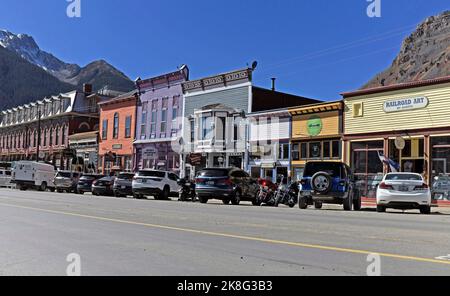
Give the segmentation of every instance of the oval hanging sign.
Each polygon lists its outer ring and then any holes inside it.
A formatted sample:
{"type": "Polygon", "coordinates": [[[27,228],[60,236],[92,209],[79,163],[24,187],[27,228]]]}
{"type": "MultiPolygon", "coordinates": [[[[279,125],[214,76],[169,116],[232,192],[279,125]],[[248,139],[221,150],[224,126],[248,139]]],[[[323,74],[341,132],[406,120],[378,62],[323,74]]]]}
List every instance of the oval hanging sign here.
{"type": "Polygon", "coordinates": [[[307,129],[309,136],[318,136],[322,131],[323,127],[323,123],[321,118],[317,116],[312,116],[307,122],[307,129]]]}
{"type": "Polygon", "coordinates": [[[390,100],[385,102],[384,105],[384,110],[387,114],[388,113],[411,110],[426,108],[428,106],[429,102],[428,98],[426,97],[418,97],[414,98],[409,98],[394,100],[390,100]]]}

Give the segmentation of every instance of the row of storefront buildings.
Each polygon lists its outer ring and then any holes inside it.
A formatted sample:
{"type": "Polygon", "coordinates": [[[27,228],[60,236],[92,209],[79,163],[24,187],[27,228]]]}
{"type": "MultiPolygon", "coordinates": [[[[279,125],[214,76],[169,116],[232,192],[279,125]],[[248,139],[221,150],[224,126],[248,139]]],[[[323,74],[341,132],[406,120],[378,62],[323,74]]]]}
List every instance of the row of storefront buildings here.
{"type": "Polygon", "coordinates": [[[313,160],[343,161],[351,166],[358,178],[358,186],[365,197],[374,198],[377,185],[383,175],[393,169],[423,174],[430,186],[436,176],[450,174],[450,77],[343,93],[341,100],[324,102],[309,98],[278,92],[274,84],[271,90],[253,85],[254,68],[246,68],[196,80],[189,80],[189,68],[184,66],[174,72],[136,82],[136,89],[128,93],[105,91],[93,93],[89,84],[81,91],[62,94],[2,112],[0,122],[0,156],[3,162],[25,159],[38,159],[51,162],[60,169],[78,169],[106,174],[117,171],[135,171],[141,169],[160,169],[173,171],[182,176],[194,176],[197,171],[206,167],[239,167],[248,171],[254,177],[277,179],[278,174],[294,180],[301,178],[306,162],[313,160]],[[392,162],[382,162],[382,156],[392,162]]]}

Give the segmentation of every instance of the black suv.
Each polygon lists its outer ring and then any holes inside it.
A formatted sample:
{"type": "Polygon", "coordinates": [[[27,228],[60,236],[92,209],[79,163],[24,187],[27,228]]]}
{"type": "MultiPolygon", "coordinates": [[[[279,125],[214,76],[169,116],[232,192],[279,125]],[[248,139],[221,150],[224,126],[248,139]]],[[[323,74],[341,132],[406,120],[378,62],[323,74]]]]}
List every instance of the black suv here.
{"type": "Polygon", "coordinates": [[[217,199],[222,200],[224,204],[229,204],[230,202],[234,205],[239,205],[242,200],[251,201],[255,205],[257,200],[256,198],[259,190],[259,186],[256,179],[251,178],[249,174],[242,170],[234,168],[211,168],[209,169],[205,169],[199,172],[196,178],[196,193],[198,198],[201,203],[207,203],[209,199],[217,199]]]}
{"type": "Polygon", "coordinates": [[[306,164],[303,177],[301,181],[301,188],[300,192],[299,205],[301,209],[306,209],[310,205],[314,204],[317,209],[322,208],[323,203],[336,204],[340,204],[344,206],[344,210],[349,211],[353,209],[357,211],[361,209],[361,197],[355,185],[355,177],[349,167],[344,163],[340,162],[314,161],[306,164]]]}

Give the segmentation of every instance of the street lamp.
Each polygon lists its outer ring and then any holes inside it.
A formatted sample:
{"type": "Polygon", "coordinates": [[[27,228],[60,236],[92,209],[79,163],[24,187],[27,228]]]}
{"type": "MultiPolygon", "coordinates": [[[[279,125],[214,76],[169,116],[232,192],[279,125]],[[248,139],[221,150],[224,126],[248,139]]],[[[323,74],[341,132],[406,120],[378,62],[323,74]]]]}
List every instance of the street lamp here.
{"type": "Polygon", "coordinates": [[[39,162],[40,160],[40,153],[41,135],[41,109],[39,106],[38,115],[38,125],[37,129],[38,137],[37,142],[36,157],[36,161],[39,162]]]}
{"type": "Polygon", "coordinates": [[[243,169],[247,171],[247,169],[249,158],[249,137],[248,132],[249,134],[249,129],[248,125],[250,124],[250,120],[247,116],[245,112],[246,111],[241,111],[240,114],[241,120],[240,124],[244,124],[245,129],[244,134],[244,154],[243,169]]]}

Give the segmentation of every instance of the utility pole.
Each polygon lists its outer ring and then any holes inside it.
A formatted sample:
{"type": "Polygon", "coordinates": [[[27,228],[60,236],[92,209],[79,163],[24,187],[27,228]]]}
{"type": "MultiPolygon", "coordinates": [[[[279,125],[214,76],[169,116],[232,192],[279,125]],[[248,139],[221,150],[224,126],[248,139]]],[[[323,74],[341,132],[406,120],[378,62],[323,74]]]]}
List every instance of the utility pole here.
{"type": "Polygon", "coordinates": [[[41,111],[39,107],[38,114],[38,126],[37,130],[38,136],[37,142],[36,157],[37,162],[41,161],[40,160],[39,154],[40,154],[41,135],[41,111]]]}

